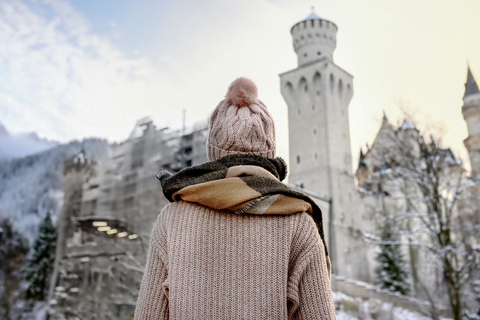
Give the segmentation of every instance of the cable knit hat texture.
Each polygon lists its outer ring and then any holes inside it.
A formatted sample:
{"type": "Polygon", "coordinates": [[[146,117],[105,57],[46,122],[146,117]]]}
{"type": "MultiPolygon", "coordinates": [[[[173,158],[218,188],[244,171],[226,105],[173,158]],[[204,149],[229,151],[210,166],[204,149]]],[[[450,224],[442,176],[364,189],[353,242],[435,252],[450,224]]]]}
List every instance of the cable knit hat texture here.
{"type": "Polygon", "coordinates": [[[237,78],[229,87],[226,96],[215,109],[212,114],[209,123],[209,134],[207,142],[207,151],[209,160],[213,161],[225,156],[233,154],[254,154],[274,159],[276,150],[274,121],[267,108],[257,97],[257,88],[251,79],[243,78],[237,78]]]}

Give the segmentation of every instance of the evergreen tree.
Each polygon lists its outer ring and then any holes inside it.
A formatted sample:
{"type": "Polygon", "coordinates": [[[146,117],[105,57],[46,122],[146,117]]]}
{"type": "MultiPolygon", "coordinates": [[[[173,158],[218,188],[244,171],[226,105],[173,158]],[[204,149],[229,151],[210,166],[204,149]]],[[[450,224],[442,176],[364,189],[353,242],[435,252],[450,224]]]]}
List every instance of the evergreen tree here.
{"type": "Polygon", "coordinates": [[[25,256],[28,250],[28,246],[26,240],[17,232],[13,228],[12,222],[7,218],[0,218],[0,319],[11,319],[10,314],[12,308],[17,298],[16,292],[18,291],[18,286],[21,276],[19,271],[23,266],[25,260],[25,256]]]}
{"type": "Polygon", "coordinates": [[[52,223],[52,221],[49,212],[39,227],[39,234],[34,244],[32,257],[28,261],[25,278],[28,285],[26,292],[26,297],[30,299],[44,300],[48,285],[48,280],[50,275],[53,270],[56,242],[56,230],[52,223]]]}
{"type": "Polygon", "coordinates": [[[397,240],[393,232],[391,225],[387,222],[382,230],[381,243],[379,246],[381,250],[375,259],[379,264],[375,270],[377,277],[377,283],[383,289],[393,292],[398,292],[402,294],[407,294],[409,291],[409,287],[405,280],[408,278],[407,265],[399,246],[391,243],[397,240]]]}

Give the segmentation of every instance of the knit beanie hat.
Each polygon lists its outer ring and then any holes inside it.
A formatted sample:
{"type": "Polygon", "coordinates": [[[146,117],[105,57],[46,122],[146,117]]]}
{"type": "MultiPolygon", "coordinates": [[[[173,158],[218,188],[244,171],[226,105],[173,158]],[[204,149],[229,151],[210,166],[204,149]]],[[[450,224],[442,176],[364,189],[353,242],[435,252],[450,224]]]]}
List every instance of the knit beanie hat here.
{"type": "Polygon", "coordinates": [[[266,107],[261,101],[257,99],[257,88],[251,79],[243,78],[237,78],[229,87],[226,96],[215,109],[212,114],[209,123],[209,134],[207,142],[207,151],[209,160],[213,161],[225,156],[233,154],[254,154],[270,158],[274,158],[276,149],[275,138],[275,131],[274,122],[266,107]]]}

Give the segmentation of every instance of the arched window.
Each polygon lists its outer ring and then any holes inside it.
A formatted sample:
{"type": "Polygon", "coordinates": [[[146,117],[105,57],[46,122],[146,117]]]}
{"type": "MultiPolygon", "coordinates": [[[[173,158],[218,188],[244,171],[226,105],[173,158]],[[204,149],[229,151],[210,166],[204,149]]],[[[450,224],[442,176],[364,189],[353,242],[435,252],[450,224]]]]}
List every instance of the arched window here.
{"type": "Polygon", "coordinates": [[[313,79],[313,82],[315,90],[317,96],[320,96],[321,92],[321,73],[317,72],[316,72],[313,79]]]}
{"type": "Polygon", "coordinates": [[[287,100],[289,103],[293,103],[295,97],[294,92],[293,85],[289,82],[288,81],[285,85],[285,92],[287,100]]]}
{"type": "Polygon", "coordinates": [[[334,92],[335,82],[335,80],[333,74],[330,74],[330,86],[331,92],[334,92]]]}
{"type": "Polygon", "coordinates": [[[300,80],[299,84],[299,88],[301,93],[307,93],[308,91],[308,85],[306,79],[302,77],[300,80]]]}

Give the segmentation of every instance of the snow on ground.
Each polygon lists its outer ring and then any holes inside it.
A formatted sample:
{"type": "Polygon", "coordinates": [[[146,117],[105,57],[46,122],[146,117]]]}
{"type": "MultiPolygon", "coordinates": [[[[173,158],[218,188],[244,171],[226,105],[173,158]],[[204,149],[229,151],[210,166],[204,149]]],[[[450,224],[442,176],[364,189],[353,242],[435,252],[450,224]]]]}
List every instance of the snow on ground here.
{"type": "MultiPolygon", "coordinates": [[[[363,300],[359,298],[352,297],[340,292],[333,292],[333,297],[336,309],[337,320],[419,320],[427,320],[431,319],[430,317],[425,315],[402,308],[393,306],[391,303],[385,303],[379,300],[371,299],[367,300],[363,300]]],[[[442,318],[442,319],[446,320],[448,319],[442,318]]]]}

